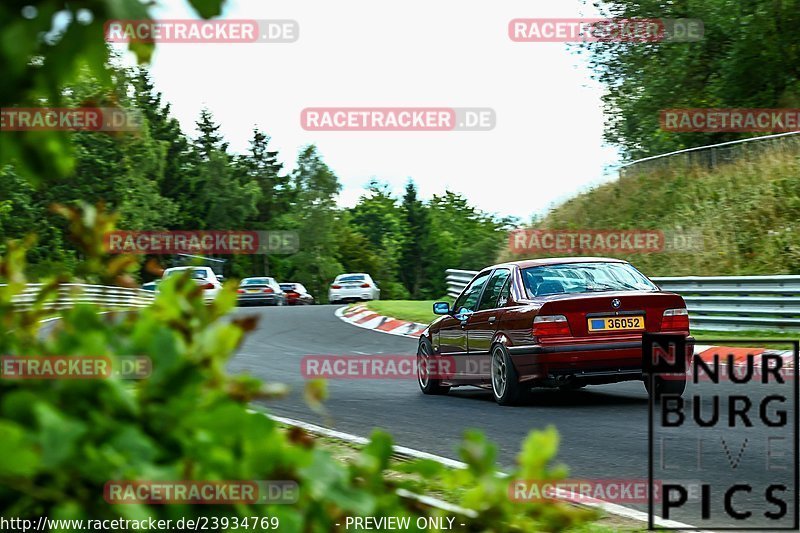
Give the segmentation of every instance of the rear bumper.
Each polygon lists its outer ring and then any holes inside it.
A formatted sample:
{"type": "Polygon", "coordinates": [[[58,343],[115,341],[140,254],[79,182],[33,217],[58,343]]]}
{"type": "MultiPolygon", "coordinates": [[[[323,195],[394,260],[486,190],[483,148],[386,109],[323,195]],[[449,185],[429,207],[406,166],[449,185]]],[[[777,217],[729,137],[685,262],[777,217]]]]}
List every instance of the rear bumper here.
{"type": "MultiPolygon", "coordinates": [[[[642,341],[623,341],[589,344],[573,344],[550,346],[529,345],[525,346],[508,346],[508,351],[522,382],[560,382],[574,380],[579,380],[591,383],[607,383],[628,380],[642,380],[642,341]]],[[[694,337],[687,337],[687,342],[694,345],[694,337]]]]}
{"type": "Polygon", "coordinates": [[[246,303],[250,302],[255,303],[275,303],[279,300],[279,296],[275,294],[254,294],[250,295],[246,294],[242,294],[237,296],[237,303],[246,303]]]}
{"type": "Polygon", "coordinates": [[[529,355],[554,354],[576,352],[601,351],[614,351],[635,349],[639,349],[639,354],[641,354],[641,342],[634,342],[626,342],[595,344],[591,345],[583,344],[552,346],[541,346],[537,345],[521,346],[511,346],[507,348],[511,355],[529,355]]]}
{"type": "Polygon", "coordinates": [[[338,291],[329,293],[329,302],[342,301],[371,300],[373,299],[372,293],[368,291],[367,292],[351,291],[338,291]]]}
{"type": "Polygon", "coordinates": [[[203,292],[203,297],[205,301],[210,301],[215,299],[219,292],[219,289],[204,289],[203,292]]]}

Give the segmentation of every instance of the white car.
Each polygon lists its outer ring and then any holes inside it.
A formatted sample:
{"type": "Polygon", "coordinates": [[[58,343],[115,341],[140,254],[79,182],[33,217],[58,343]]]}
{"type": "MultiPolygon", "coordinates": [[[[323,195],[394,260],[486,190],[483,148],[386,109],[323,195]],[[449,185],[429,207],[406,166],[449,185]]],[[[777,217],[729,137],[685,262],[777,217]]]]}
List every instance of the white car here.
{"type": "Polygon", "coordinates": [[[189,270],[190,276],[203,290],[204,299],[211,300],[215,298],[222,287],[221,276],[217,276],[210,267],[198,266],[183,266],[165,269],[161,279],[167,279],[168,277],[183,274],[189,270]]]}
{"type": "Polygon", "coordinates": [[[375,283],[369,274],[361,273],[350,273],[338,275],[329,288],[329,300],[331,303],[362,300],[378,300],[380,296],[380,290],[375,283]]]}

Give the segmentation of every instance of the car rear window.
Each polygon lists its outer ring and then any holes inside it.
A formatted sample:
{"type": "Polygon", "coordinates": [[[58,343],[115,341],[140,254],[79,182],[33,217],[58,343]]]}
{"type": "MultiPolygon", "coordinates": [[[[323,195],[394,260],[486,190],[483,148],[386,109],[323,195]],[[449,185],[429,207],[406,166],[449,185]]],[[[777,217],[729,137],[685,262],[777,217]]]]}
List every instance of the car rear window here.
{"type": "Polygon", "coordinates": [[[336,280],[340,282],[355,281],[361,281],[365,280],[365,276],[363,275],[346,275],[341,277],[340,277],[336,280]]]}
{"type": "Polygon", "coordinates": [[[280,288],[283,290],[295,290],[296,288],[295,284],[280,284],[280,288]]]}
{"type": "MultiPolygon", "coordinates": [[[[192,269],[189,274],[192,279],[202,279],[206,278],[206,271],[202,269],[192,269]]],[[[185,269],[180,270],[176,270],[170,271],[166,273],[166,277],[184,274],[188,271],[185,269]]]]}
{"type": "Polygon", "coordinates": [[[272,280],[271,278],[249,278],[251,279],[246,279],[242,281],[241,285],[263,285],[270,284],[272,280]]]}
{"type": "Polygon", "coordinates": [[[550,265],[531,267],[523,270],[523,280],[528,296],[533,297],[564,293],[582,293],[612,291],[655,291],[659,288],[651,282],[630,264],[622,263],[591,262],[550,265]]]}

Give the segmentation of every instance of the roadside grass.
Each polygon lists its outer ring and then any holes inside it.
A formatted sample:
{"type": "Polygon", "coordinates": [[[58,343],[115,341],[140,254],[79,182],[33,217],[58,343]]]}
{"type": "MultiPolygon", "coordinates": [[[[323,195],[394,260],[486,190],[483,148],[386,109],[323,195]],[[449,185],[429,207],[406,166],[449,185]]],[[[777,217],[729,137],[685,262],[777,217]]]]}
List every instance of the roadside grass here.
{"type": "Polygon", "coordinates": [[[367,302],[367,307],[371,310],[382,315],[392,317],[398,319],[427,324],[434,320],[436,317],[432,311],[432,306],[435,300],[424,300],[420,301],[406,300],[380,300],[367,302]]]}
{"type": "MultiPolygon", "coordinates": [[[[398,482],[407,481],[417,482],[417,486],[424,488],[416,494],[435,498],[453,504],[459,501],[464,489],[458,488],[446,487],[434,480],[401,471],[401,465],[405,461],[401,458],[391,458],[387,478],[398,482]]],[[[563,530],[568,533],[637,533],[647,531],[646,523],[614,515],[604,515],[595,521],[578,527],[563,530]]],[[[313,435],[313,439],[324,449],[337,459],[346,463],[355,460],[362,446],[345,441],[323,436],[313,435]]]]}
{"type": "Polygon", "coordinates": [[[792,345],[788,343],[762,342],[767,340],[778,341],[795,341],[800,340],[800,332],[780,332],[755,330],[749,331],[719,331],[692,329],[692,334],[698,342],[705,343],[712,340],[712,344],[721,344],[720,341],[733,340],[752,341],[747,343],[737,344],[733,344],[733,346],[764,348],[778,350],[792,350],[792,345]]]}
{"type": "MultiPolygon", "coordinates": [[[[648,276],[683,276],[800,274],[800,156],[795,149],[767,149],[761,153],[710,169],[685,165],[680,159],[670,159],[663,168],[640,171],[633,169],[618,180],[603,184],[578,195],[555,207],[534,225],[538,229],[638,229],[699,232],[703,236],[696,249],[644,254],[622,254],[617,257],[628,260],[648,276]]],[[[498,261],[533,258],[536,254],[516,254],[506,247],[500,254],[498,261]]]]}

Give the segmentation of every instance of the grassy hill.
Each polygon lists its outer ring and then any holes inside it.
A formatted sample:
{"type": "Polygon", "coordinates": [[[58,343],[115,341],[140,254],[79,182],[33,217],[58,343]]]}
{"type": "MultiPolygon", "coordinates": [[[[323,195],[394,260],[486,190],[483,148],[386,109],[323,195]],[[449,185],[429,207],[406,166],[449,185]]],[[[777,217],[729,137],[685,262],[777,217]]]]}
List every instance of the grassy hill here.
{"type": "MultiPolygon", "coordinates": [[[[696,231],[702,233],[702,248],[692,252],[665,252],[645,254],[622,254],[617,256],[630,261],[650,276],[710,275],[800,274],[800,153],[775,149],[741,161],[712,169],[678,166],[630,175],[577,196],[552,210],[533,227],[547,229],[648,229],[696,231]]],[[[515,254],[506,249],[501,255],[500,260],[521,259],[536,256],[515,254]]]]}

